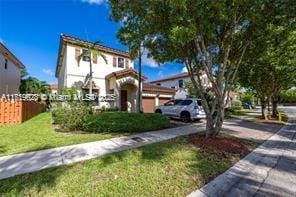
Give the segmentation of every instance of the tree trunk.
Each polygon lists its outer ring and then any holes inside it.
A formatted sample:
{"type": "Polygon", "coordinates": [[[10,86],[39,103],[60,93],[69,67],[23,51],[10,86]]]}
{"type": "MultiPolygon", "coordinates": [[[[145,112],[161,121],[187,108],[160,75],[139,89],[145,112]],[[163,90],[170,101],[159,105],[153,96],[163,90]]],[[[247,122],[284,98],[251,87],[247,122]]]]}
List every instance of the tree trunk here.
{"type": "Polygon", "coordinates": [[[268,114],[271,110],[270,109],[270,98],[268,98],[267,100],[267,104],[268,114]]]}
{"type": "Polygon", "coordinates": [[[278,108],[277,110],[278,103],[278,99],[274,98],[272,98],[272,116],[275,118],[277,118],[278,114],[278,108]]]}
{"type": "Polygon", "coordinates": [[[90,56],[90,69],[89,82],[89,94],[92,94],[92,65],[91,60],[92,62],[91,58],[91,54],[90,56]]]}
{"type": "Polygon", "coordinates": [[[141,89],[142,82],[141,78],[142,80],[141,75],[142,75],[141,56],[142,55],[141,52],[141,48],[140,46],[139,53],[139,58],[138,56],[139,64],[139,71],[138,86],[138,90],[137,105],[137,109],[138,113],[139,113],[143,112],[141,110],[142,107],[141,106],[141,99],[142,95],[141,92],[142,94],[141,89]]]}
{"type": "Polygon", "coordinates": [[[224,107],[217,105],[216,113],[214,115],[208,114],[207,115],[206,120],[207,118],[206,129],[206,137],[209,138],[215,138],[220,132],[223,124],[224,118],[224,107]]]}
{"type": "Polygon", "coordinates": [[[267,120],[268,119],[267,116],[266,102],[265,98],[261,98],[261,107],[262,119],[267,120]]]}

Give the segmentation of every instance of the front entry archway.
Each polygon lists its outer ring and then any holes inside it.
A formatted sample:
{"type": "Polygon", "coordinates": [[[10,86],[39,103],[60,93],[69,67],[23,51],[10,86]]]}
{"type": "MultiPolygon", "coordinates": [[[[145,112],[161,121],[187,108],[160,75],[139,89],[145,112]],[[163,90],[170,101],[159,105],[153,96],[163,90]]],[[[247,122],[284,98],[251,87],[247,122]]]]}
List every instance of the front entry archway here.
{"type": "Polygon", "coordinates": [[[127,111],[128,107],[127,106],[127,90],[122,90],[120,91],[120,95],[121,101],[120,99],[121,108],[120,106],[121,110],[122,111],[127,111]]]}
{"type": "Polygon", "coordinates": [[[120,86],[120,110],[122,111],[135,112],[136,110],[136,102],[137,90],[137,86],[136,86],[132,84],[124,84],[120,86]]]}

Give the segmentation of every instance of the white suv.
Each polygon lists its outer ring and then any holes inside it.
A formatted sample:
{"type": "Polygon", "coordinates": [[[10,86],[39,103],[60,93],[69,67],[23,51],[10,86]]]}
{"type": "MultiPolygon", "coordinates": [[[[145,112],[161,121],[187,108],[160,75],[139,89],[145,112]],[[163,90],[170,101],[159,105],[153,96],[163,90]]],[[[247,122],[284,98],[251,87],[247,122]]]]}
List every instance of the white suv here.
{"type": "Polygon", "coordinates": [[[155,113],[160,113],[168,116],[173,118],[177,118],[180,119],[185,122],[188,122],[192,120],[199,120],[203,118],[205,118],[205,113],[202,107],[201,102],[199,99],[189,98],[185,99],[179,99],[171,100],[163,105],[157,106],[155,109],[155,113]]]}

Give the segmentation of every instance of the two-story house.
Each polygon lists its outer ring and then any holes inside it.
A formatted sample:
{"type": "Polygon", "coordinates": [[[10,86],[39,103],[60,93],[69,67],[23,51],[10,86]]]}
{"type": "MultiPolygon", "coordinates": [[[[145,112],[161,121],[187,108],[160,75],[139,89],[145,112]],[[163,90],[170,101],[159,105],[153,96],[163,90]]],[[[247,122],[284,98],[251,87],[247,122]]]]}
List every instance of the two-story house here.
{"type": "MultiPolygon", "coordinates": [[[[191,82],[190,76],[188,72],[184,72],[182,73],[163,78],[152,81],[149,82],[149,83],[160,86],[173,89],[174,90],[176,90],[175,98],[187,98],[188,94],[188,90],[186,89],[185,84],[187,82],[191,82]]],[[[207,78],[206,74],[202,74],[201,78],[204,86],[209,87],[211,86],[210,83],[207,78]]]]}
{"type": "Polygon", "coordinates": [[[19,88],[21,80],[21,73],[22,71],[25,67],[21,61],[11,52],[0,42],[0,94],[15,94],[19,93],[19,88]]]}
{"type": "MultiPolygon", "coordinates": [[[[104,55],[106,59],[106,61],[95,53],[91,54],[92,68],[93,73],[92,76],[92,85],[93,93],[96,93],[100,96],[98,97],[111,94],[115,96],[115,102],[98,99],[98,107],[117,107],[122,111],[128,111],[135,112],[137,104],[137,96],[139,92],[138,83],[139,75],[134,69],[134,64],[130,57],[129,53],[127,52],[101,45],[95,45],[95,49],[104,55]]],[[[92,43],[70,36],[62,34],[60,37],[60,43],[57,61],[56,72],[56,76],[58,79],[58,89],[65,87],[69,88],[74,86],[80,92],[88,92],[90,86],[89,77],[90,68],[89,64],[90,58],[86,56],[86,57],[79,58],[85,49],[93,44],[92,43]]],[[[143,83],[142,86],[142,107],[144,112],[154,112],[154,106],[167,101],[174,95],[175,91],[168,88],[155,86],[143,83]]],[[[146,80],[145,76],[141,76],[142,81],[146,80]]]]}

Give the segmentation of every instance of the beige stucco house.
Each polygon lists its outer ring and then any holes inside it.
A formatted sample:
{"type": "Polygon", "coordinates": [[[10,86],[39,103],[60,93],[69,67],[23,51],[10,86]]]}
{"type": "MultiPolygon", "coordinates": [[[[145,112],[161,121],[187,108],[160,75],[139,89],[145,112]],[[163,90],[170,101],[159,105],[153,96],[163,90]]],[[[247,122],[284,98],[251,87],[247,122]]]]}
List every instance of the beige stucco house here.
{"type": "MultiPolygon", "coordinates": [[[[117,107],[122,111],[136,112],[137,97],[139,90],[138,83],[139,77],[138,73],[134,70],[134,63],[131,59],[128,52],[123,51],[101,45],[96,45],[95,48],[105,56],[107,61],[95,54],[91,54],[91,58],[93,70],[93,92],[100,96],[99,97],[107,95],[114,95],[116,99],[112,102],[98,99],[98,107],[117,107]]],[[[76,87],[79,92],[88,92],[89,86],[89,74],[90,70],[89,61],[89,57],[82,57],[78,63],[78,61],[85,48],[93,44],[91,43],[68,35],[62,34],[60,37],[60,43],[57,61],[56,72],[56,76],[58,79],[58,88],[59,90],[64,87],[76,87]]],[[[174,95],[175,91],[168,88],[156,88],[152,85],[142,83],[142,89],[143,95],[142,100],[144,112],[153,112],[155,105],[159,104],[159,101],[163,99],[168,100],[174,95]],[[145,105],[147,100],[149,100],[149,105],[145,105]]],[[[146,80],[146,77],[142,76],[141,75],[142,81],[146,80]]]]}
{"type": "Polygon", "coordinates": [[[21,78],[21,72],[25,67],[21,61],[0,42],[0,94],[15,94],[19,93],[19,89],[21,78]]]}

